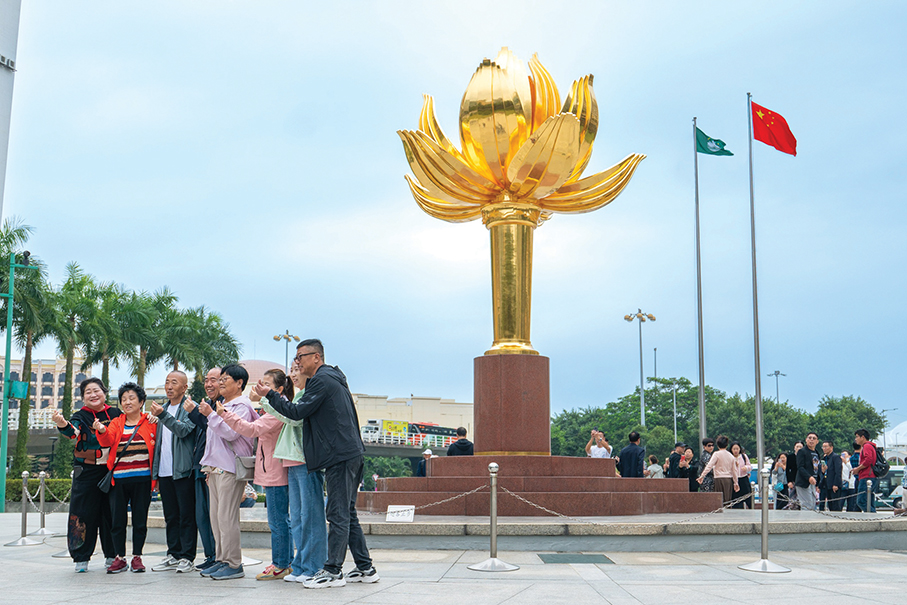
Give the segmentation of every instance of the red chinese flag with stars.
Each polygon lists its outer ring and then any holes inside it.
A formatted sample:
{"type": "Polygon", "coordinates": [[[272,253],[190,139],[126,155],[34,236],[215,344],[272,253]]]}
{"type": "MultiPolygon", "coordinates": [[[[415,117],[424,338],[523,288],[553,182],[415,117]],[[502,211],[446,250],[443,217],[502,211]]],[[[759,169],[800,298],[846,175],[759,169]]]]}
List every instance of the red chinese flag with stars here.
{"type": "Polygon", "coordinates": [[[753,133],[754,139],[771,146],[782,152],[796,156],[797,141],[790,129],[786,121],[782,116],[751,101],[752,111],[753,133]]]}

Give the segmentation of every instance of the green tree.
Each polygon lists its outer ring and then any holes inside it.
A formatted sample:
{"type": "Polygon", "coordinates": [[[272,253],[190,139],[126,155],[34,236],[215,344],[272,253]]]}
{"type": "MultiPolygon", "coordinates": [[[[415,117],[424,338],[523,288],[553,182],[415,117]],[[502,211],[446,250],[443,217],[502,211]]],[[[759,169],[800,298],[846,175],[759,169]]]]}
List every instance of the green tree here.
{"type": "Polygon", "coordinates": [[[101,380],[109,387],[109,365],[119,368],[120,360],[129,356],[132,350],[132,337],[129,331],[149,323],[149,310],[139,297],[121,287],[114,284],[104,284],[98,287],[98,308],[83,337],[85,361],[80,369],[84,370],[99,363],[102,368],[101,380]]]}
{"type": "MultiPolygon", "coordinates": [[[[76,348],[84,344],[82,337],[89,332],[89,328],[97,313],[98,290],[92,277],[84,272],[77,263],[71,262],[66,266],[66,278],[59,288],[52,293],[49,307],[50,331],[52,336],[57,342],[58,351],[65,357],[64,395],[61,404],[61,412],[66,419],[72,415],[73,379],[73,367],[76,348]]],[[[68,476],[71,468],[73,444],[69,439],[61,439],[56,449],[53,472],[55,476],[60,478],[68,476]]]]}
{"type": "Polygon", "coordinates": [[[364,488],[367,490],[374,490],[375,486],[375,482],[372,475],[376,474],[381,478],[394,477],[407,477],[412,476],[412,468],[409,460],[401,457],[366,456],[364,459],[364,488]]]}
{"type": "Polygon", "coordinates": [[[857,429],[866,428],[874,440],[884,429],[886,422],[884,414],[879,413],[867,402],[860,397],[855,397],[851,395],[836,397],[825,395],[820,401],[817,411],[811,418],[809,429],[818,434],[821,441],[832,439],[837,450],[850,449],[854,439],[854,433],[857,429]]]}

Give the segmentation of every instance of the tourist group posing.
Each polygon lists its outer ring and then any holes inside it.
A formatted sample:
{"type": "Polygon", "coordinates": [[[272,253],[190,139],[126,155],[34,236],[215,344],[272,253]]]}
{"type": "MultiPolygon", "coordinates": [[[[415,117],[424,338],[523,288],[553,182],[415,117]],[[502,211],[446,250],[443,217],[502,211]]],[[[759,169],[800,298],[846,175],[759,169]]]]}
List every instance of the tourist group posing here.
{"type": "Polygon", "coordinates": [[[142,386],[129,382],[118,388],[119,409],[107,405],[107,388],[99,378],[89,378],[79,385],[83,406],[67,420],[58,411],[53,417],[61,434],[75,441],[73,482],[67,543],[77,572],[85,572],[99,537],[109,573],[144,572],[143,553],[153,486],[159,491],[166,528],[167,554],[151,571],[193,573],[219,581],[244,577],[240,539],[240,503],[249,480],[264,488],[271,539],[271,562],[256,579],[298,582],[307,588],[337,587],[349,582],[378,582],[355,509],[358,487],[362,480],[365,449],[360,436],[358,418],[344,374],[338,368],[324,364],[324,347],[318,339],[301,341],[289,377],[280,369],[271,370],[244,396],[249,373],[237,363],[209,370],[204,380],[206,399],[197,403],[187,396],[188,378],[181,370],[169,373],[165,382],[166,404],[150,403],[150,412],[145,412],[146,394],[142,386]],[[127,510],[132,518],[132,557],[127,561],[126,544],[127,510]],[[345,575],[341,568],[349,547],[356,566],[345,575]],[[196,564],[197,540],[201,538],[204,560],[196,564]],[[261,414],[252,404],[261,404],[261,414]]]}

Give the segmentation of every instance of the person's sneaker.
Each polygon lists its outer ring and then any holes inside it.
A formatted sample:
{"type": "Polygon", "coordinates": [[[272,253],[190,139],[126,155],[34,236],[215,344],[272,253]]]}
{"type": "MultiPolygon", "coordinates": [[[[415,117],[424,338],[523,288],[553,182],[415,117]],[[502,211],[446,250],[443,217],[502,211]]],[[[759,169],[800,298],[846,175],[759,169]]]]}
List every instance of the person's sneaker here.
{"type": "Polygon", "coordinates": [[[346,574],[345,578],[347,582],[353,583],[357,582],[368,583],[374,583],[379,581],[379,577],[374,567],[371,567],[366,570],[356,569],[346,574]]]}
{"type": "Polygon", "coordinates": [[[243,578],[245,574],[242,563],[236,569],[226,564],[225,565],[209,576],[215,580],[223,580],[243,578]]]}
{"type": "Polygon", "coordinates": [[[223,562],[215,561],[215,563],[199,573],[203,577],[209,577],[227,564],[223,562]]]}
{"type": "Polygon", "coordinates": [[[142,561],[140,556],[133,556],[131,560],[130,567],[130,571],[138,573],[145,572],[146,569],[142,561]]]}
{"type": "Polygon", "coordinates": [[[208,569],[217,564],[217,562],[213,557],[206,560],[200,564],[195,567],[199,571],[204,571],[208,569]]]}
{"type": "Polygon", "coordinates": [[[299,574],[295,575],[291,573],[287,575],[282,579],[287,582],[294,582],[303,581],[308,578],[299,574]]]}
{"type": "Polygon", "coordinates": [[[193,563],[187,559],[180,559],[176,567],[176,573],[188,573],[196,571],[196,569],[193,563]]]}
{"type": "Polygon", "coordinates": [[[105,568],[109,568],[112,565],[116,558],[107,557],[105,560],[105,568]]]}
{"type": "Polygon", "coordinates": [[[113,574],[120,573],[128,570],[128,563],[124,559],[117,557],[107,568],[107,574],[113,574]]]}
{"type": "Polygon", "coordinates": [[[324,569],[322,569],[313,576],[303,582],[303,587],[308,588],[317,589],[321,588],[340,587],[345,586],[346,582],[342,573],[332,573],[324,569]]]}
{"type": "Polygon", "coordinates": [[[84,573],[88,571],[88,567],[89,563],[88,561],[82,561],[78,562],[75,562],[75,573],[84,573]]]}
{"type": "Polygon", "coordinates": [[[272,564],[256,576],[256,580],[278,580],[284,578],[290,574],[290,569],[284,568],[279,568],[272,564]]]}
{"type": "Polygon", "coordinates": [[[176,571],[179,561],[175,558],[168,554],[159,564],[152,567],[152,571],[156,572],[163,571],[176,571]]]}

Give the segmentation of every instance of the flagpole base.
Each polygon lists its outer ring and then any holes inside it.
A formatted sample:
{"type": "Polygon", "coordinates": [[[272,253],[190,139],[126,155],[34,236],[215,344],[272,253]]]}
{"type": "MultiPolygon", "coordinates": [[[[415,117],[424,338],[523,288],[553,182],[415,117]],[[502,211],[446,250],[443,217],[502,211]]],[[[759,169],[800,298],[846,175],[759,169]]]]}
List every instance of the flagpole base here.
{"type": "Polygon", "coordinates": [[[490,558],[478,564],[468,566],[468,569],[475,571],[494,572],[514,571],[519,569],[519,566],[507,563],[497,558],[490,558]]]}
{"type": "Polygon", "coordinates": [[[52,555],[52,558],[71,558],[71,556],[68,550],[65,550],[52,555]]]}
{"type": "Polygon", "coordinates": [[[787,573],[791,571],[791,569],[782,566],[774,563],[766,559],[761,559],[755,562],[738,566],[738,569],[760,573],[787,573]]]}
{"type": "Polygon", "coordinates": [[[261,564],[263,560],[256,559],[242,555],[242,566],[253,566],[261,564]]]}
{"type": "Polygon", "coordinates": [[[34,536],[45,536],[47,537],[59,535],[58,533],[53,531],[46,528],[41,528],[27,535],[34,536]]]}

